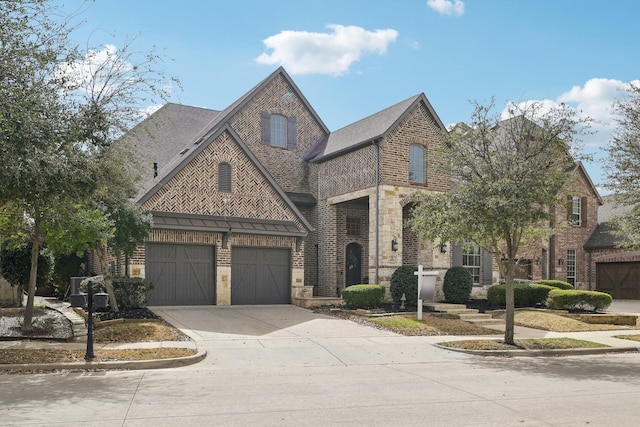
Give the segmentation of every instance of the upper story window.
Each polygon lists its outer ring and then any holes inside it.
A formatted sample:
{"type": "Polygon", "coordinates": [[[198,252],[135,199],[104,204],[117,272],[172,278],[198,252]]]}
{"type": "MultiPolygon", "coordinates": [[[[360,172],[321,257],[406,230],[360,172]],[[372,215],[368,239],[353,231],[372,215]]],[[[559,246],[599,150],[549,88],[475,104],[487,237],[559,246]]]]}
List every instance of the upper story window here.
{"type": "Polygon", "coordinates": [[[289,149],[295,149],[297,144],[297,122],[295,117],[288,117],[278,114],[274,114],[262,113],[261,138],[262,144],[289,149]]]}
{"type": "Polygon", "coordinates": [[[411,145],[409,150],[409,181],[417,183],[426,183],[425,162],[425,150],[423,146],[417,145],[411,145]]]}
{"type": "Polygon", "coordinates": [[[231,166],[228,162],[223,162],[218,164],[218,191],[223,192],[232,192],[231,179],[231,166]]]}
{"type": "Polygon", "coordinates": [[[570,196],[568,202],[568,210],[567,215],[569,224],[576,227],[582,227],[586,226],[587,219],[586,215],[586,211],[587,203],[586,198],[582,198],[577,196],[570,196]]]}
{"type": "Polygon", "coordinates": [[[346,227],[347,235],[354,236],[360,236],[360,218],[356,217],[347,217],[346,220],[346,227]]]}

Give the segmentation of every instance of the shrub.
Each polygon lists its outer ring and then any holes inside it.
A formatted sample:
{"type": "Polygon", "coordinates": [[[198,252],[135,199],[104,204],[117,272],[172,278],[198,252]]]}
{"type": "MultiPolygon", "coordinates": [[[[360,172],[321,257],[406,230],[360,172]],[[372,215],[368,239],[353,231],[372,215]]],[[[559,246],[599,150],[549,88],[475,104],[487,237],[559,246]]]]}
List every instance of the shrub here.
{"type": "MultiPolygon", "coordinates": [[[[534,307],[538,305],[542,305],[546,303],[549,293],[556,288],[548,285],[523,283],[514,283],[514,299],[515,307],[534,307]]],[[[488,289],[487,296],[487,300],[490,306],[503,308],[506,307],[506,285],[502,284],[493,285],[488,289]]]]}
{"type": "Polygon", "coordinates": [[[555,288],[562,289],[574,289],[573,285],[565,281],[557,280],[546,279],[544,280],[535,281],[537,282],[535,283],[551,286],[555,288]]]}
{"type": "Polygon", "coordinates": [[[444,277],[443,286],[444,295],[447,302],[462,304],[466,303],[470,297],[473,285],[473,279],[467,268],[459,266],[455,266],[447,270],[444,277]]]}
{"type": "Polygon", "coordinates": [[[112,281],[115,297],[119,307],[123,309],[132,309],[145,307],[148,292],[153,288],[153,284],[147,280],[142,278],[120,277],[114,277],[112,281]]]}
{"type": "Polygon", "coordinates": [[[95,295],[95,293],[106,293],[106,288],[103,275],[96,276],[90,277],[84,279],[80,282],[79,291],[83,293],[88,293],[88,284],[90,280],[92,283],[92,291],[95,295]]]}
{"type": "Polygon", "coordinates": [[[342,297],[349,309],[367,309],[379,307],[382,303],[385,293],[385,289],[383,285],[367,284],[360,284],[356,285],[351,285],[342,290],[342,297]]]}
{"type": "Polygon", "coordinates": [[[608,293],[593,291],[553,289],[549,294],[547,303],[550,308],[568,310],[582,310],[597,311],[606,309],[611,304],[613,299],[608,293]]]}
{"type": "Polygon", "coordinates": [[[417,305],[418,293],[418,277],[413,273],[417,271],[417,266],[401,266],[396,269],[392,275],[390,283],[390,291],[393,302],[400,305],[402,296],[405,293],[405,304],[410,305],[417,305]]]}

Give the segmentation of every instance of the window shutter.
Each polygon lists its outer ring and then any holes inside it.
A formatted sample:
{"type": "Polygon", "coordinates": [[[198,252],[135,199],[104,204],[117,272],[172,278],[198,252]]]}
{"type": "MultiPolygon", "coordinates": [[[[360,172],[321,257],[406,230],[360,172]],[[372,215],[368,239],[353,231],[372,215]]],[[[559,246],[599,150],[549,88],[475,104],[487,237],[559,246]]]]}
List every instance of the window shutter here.
{"type": "Polygon", "coordinates": [[[461,250],[463,249],[461,245],[457,243],[453,243],[451,246],[452,262],[452,266],[462,266],[463,251],[461,250]]]}
{"type": "Polygon", "coordinates": [[[221,192],[232,192],[231,183],[231,164],[224,162],[218,164],[218,190],[221,192]]]}
{"type": "Polygon", "coordinates": [[[583,227],[587,227],[587,197],[582,197],[581,200],[581,226],[583,227]]]}
{"type": "Polygon", "coordinates": [[[482,263],[481,267],[482,271],[482,285],[491,285],[493,280],[493,257],[491,253],[483,249],[482,250],[482,263]]]}
{"type": "Polygon", "coordinates": [[[297,146],[297,140],[296,142],[297,134],[297,121],[296,117],[288,117],[287,122],[287,149],[295,149],[297,146]]]}
{"type": "Polygon", "coordinates": [[[261,115],[261,143],[269,145],[270,143],[270,116],[268,113],[264,112],[261,115]]]}

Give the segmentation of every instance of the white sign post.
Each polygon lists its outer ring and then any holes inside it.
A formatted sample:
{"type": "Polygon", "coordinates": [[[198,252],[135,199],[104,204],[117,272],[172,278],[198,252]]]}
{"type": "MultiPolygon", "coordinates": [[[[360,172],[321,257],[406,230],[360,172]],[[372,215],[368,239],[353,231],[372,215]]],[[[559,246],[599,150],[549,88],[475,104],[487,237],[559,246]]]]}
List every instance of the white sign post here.
{"type": "Polygon", "coordinates": [[[438,271],[428,270],[423,270],[423,266],[419,264],[418,269],[419,270],[413,273],[418,276],[418,293],[417,316],[418,320],[422,320],[423,306],[423,300],[432,301],[435,293],[435,289],[436,279],[438,275],[438,271]]]}

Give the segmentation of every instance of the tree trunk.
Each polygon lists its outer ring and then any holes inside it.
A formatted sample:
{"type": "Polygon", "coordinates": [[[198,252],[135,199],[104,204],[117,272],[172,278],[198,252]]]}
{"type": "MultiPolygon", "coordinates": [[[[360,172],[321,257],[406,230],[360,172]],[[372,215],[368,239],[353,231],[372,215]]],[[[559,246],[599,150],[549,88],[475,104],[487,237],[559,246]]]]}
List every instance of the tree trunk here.
{"type": "Polygon", "coordinates": [[[115,294],[112,283],[112,279],[108,269],[106,260],[107,256],[106,251],[106,247],[100,245],[96,250],[99,260],[104,279],[105,286],[109,297],[109,304],[112,312],[119,312],[119,308],[115,296],[115,294]]]}
{"type": "MultiPolygon", "coordinates": [[[[34,236],[32,240],[31,265],[28,289],[28,294],[27,303],[25,309],[23,324],[22,329],[25,332],[29,332],[32,330],[32,326],[36,288],[38,261],[40,246],[40,234],[37,219],[34,228],[34,236]]],[[[23,298],[21,294],[19,298],[23,298]]]]}
{"type": "Polygon", "coordinates": [[[504,343],[511,345],[515,345],[514,336],[514,331],[515,323],[514,325],[515,304],[514,291],[515,261],[509,258],[506,262],[505,287],[506,308],[505,329],[504,343]]]}

